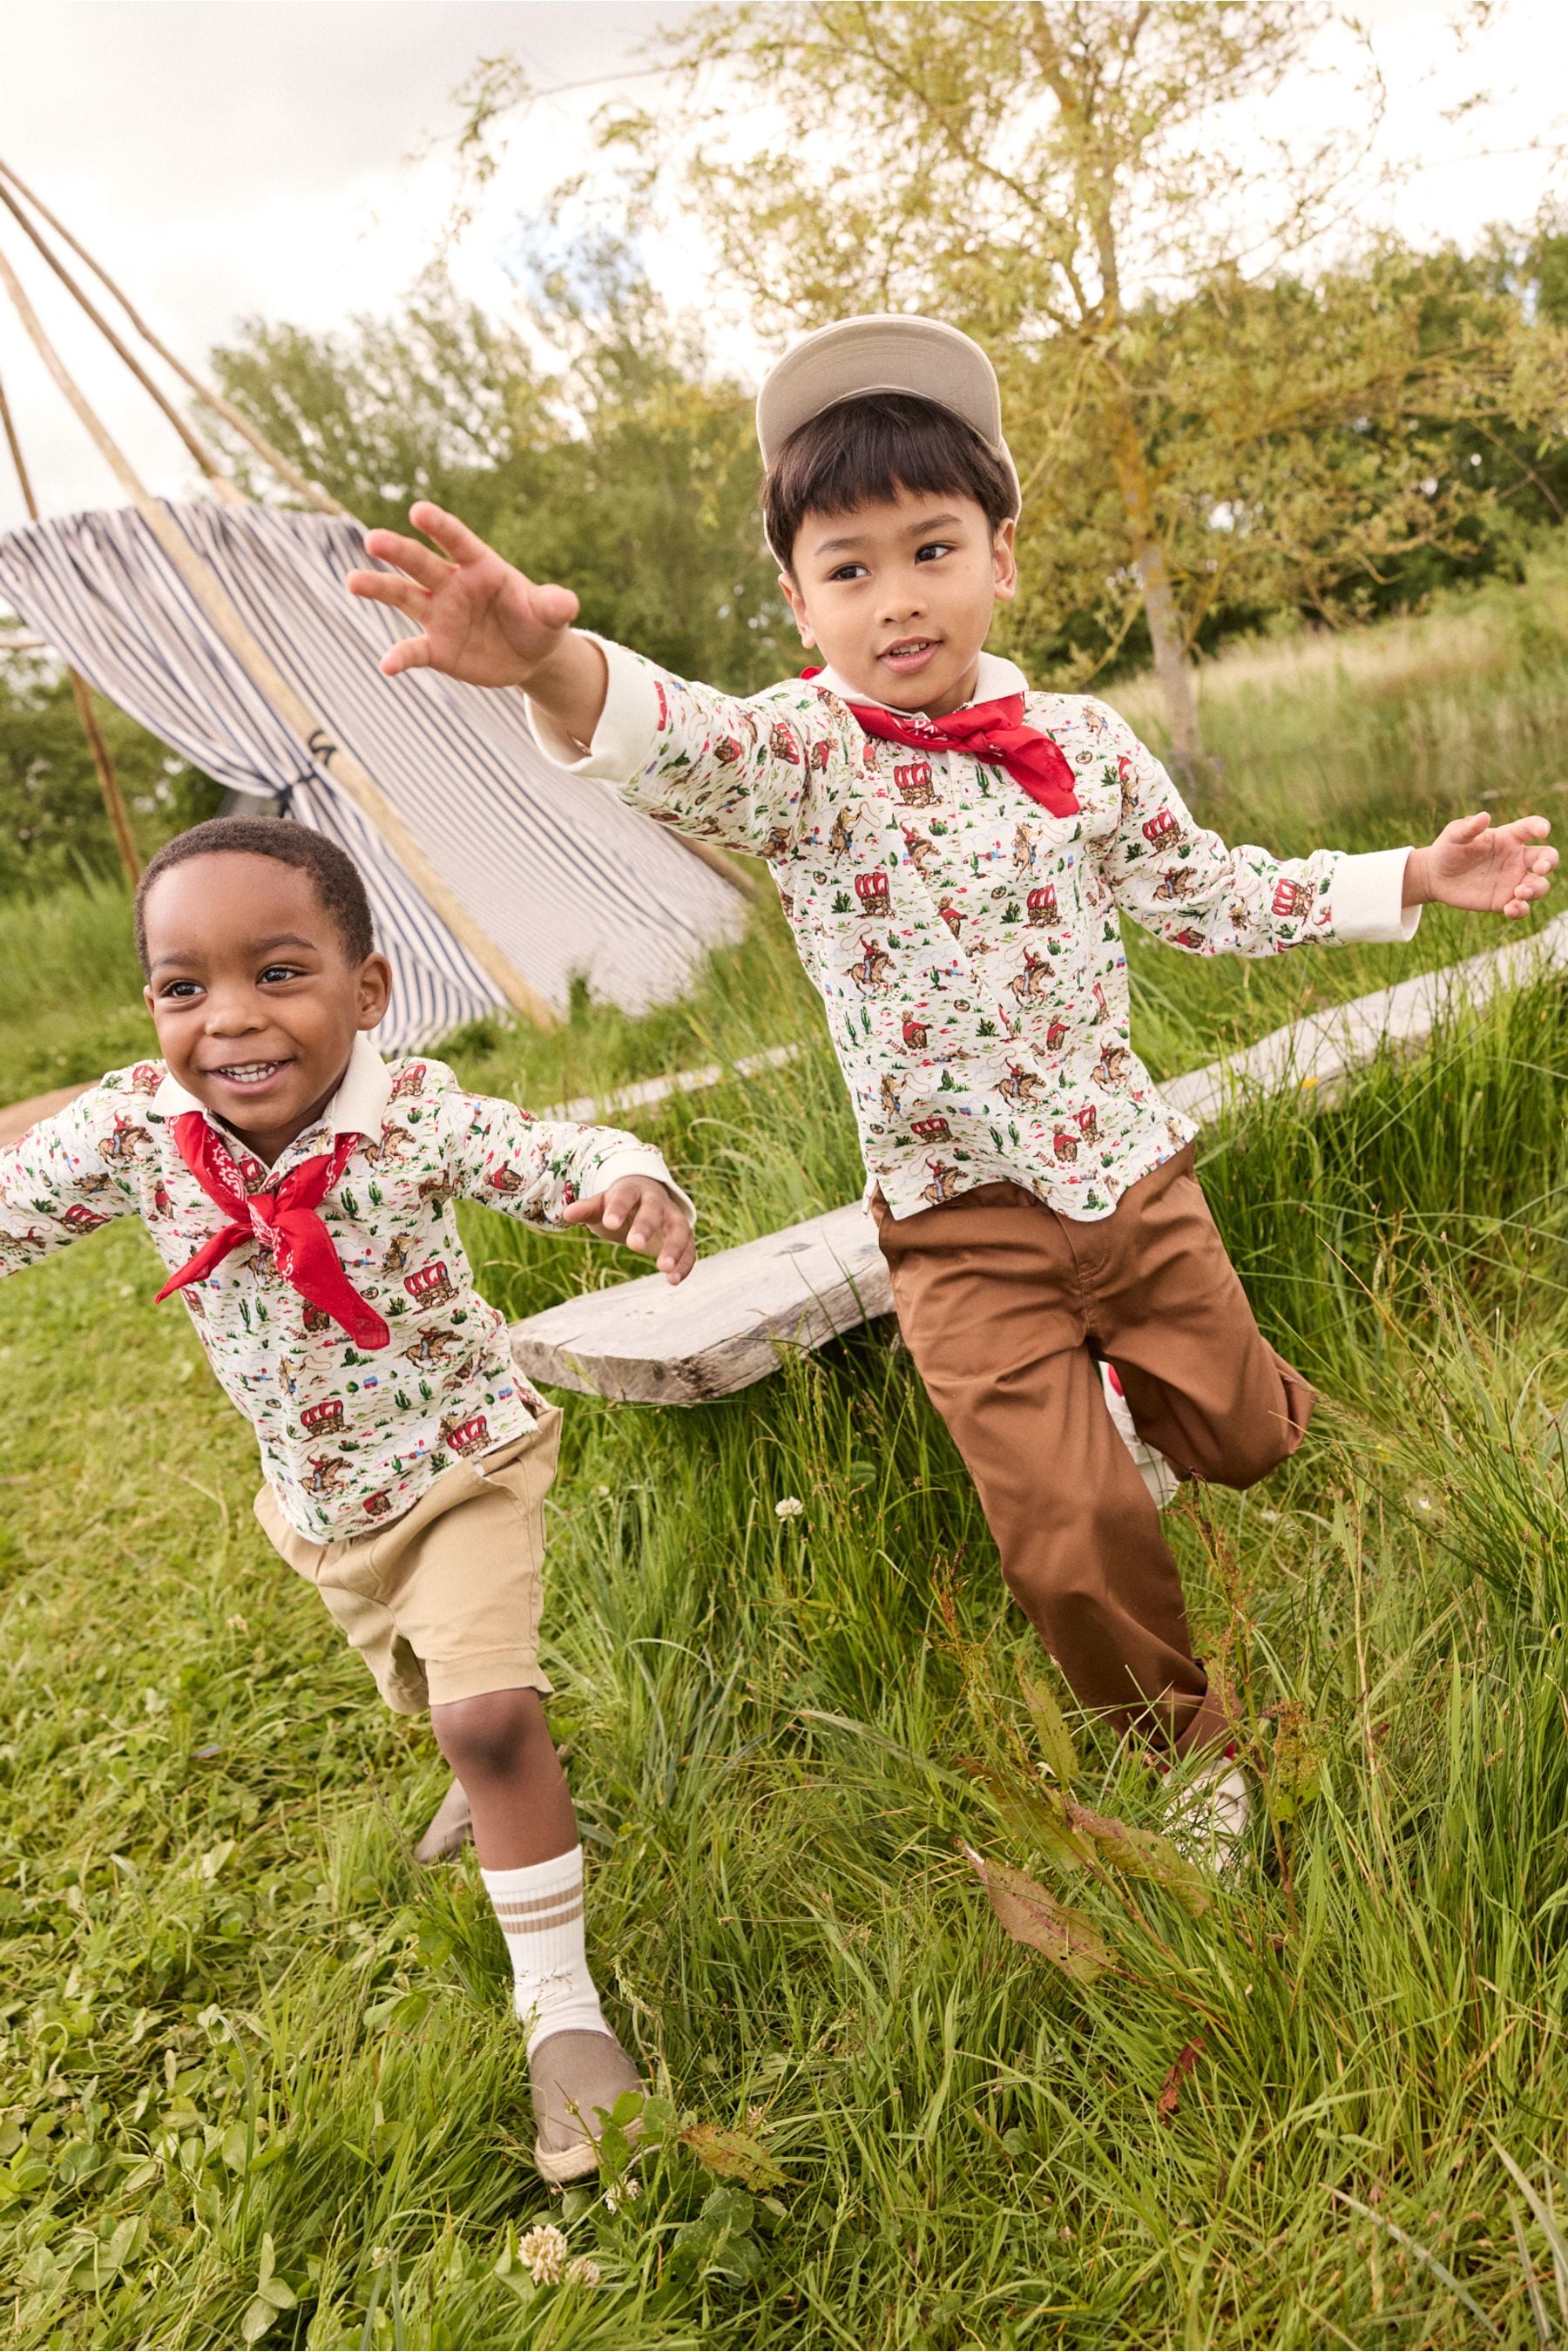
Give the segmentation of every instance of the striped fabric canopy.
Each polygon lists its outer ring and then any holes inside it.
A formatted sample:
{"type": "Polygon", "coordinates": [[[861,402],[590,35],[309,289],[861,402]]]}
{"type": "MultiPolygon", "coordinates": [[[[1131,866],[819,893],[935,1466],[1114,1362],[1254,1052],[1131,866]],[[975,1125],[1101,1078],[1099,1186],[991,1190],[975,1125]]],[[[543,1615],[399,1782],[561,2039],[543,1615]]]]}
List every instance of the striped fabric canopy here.
{"type": "MultiPolygon", "coordinates": [[[[682,993],[710,950],[737,939],[745,919],[742,895],[671,836],[593,783],[564,776],[544,761],[526,723],[521,695],[483,692],[422,669],[388,681],[376,664],[405,627],[389,609],[348,596],[344,576],[368,562],[359,526],[347,519],[247,506],[169,503],[166,510],[215,572],[244,620],[338,745],[354,753],[393,803],[441,877],[521,974],[562,1012],[575,977],[633,1013],[682,993]]],[[[500,1002],[494,985],[410,882],[373,824],[268,706],[209,625],[141,518],[130,508],[48,519],[0,538],[0,594],[103,695],[218,782],[267,800],[340,842],[360,863],[395,980],[393,1007],[376,1039],[389,1052],[427,1044],[500,1002]]]]}

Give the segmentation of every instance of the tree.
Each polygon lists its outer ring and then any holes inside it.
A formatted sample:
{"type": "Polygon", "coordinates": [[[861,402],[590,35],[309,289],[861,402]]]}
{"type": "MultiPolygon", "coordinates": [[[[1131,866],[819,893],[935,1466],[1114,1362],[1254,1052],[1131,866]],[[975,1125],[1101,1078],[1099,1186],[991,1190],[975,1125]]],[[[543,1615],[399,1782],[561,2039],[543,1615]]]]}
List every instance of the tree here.
{"type": "Polygon", "coordinates": [[[367,523],[405,528],[408,503],[424,496],[453,509],[533,574],[564,580],[581,595],[584,625],[631,643],[668,666],[746,691],[770,679],[787,660],[784,614],[761,533],[750,401],[737,386],[711,376],[697,330],[669,316],[624,247],[611,239],[532,258],[516,321],[500,325],[458,298],[440,275],[427,277],[395,320],[360,319],[337,336],[253,320],[212,362],[223,387],[283,451],[367,523]]]}
{"type": "Polygon", "coordinates": [[[1374,79],[1363,86],[1358,127],[1291,151],[1258,126],[1331,13],[1324,0],[933,0],[917,8],[866,0],[706,7],[668,37],[680,102],[612,121],[605,138],[677,176],[760,318],[798,329],[856,310],[932,309],[970,329],[996,355],[1026,493],[1044,543],[1022,610],[1103,658],[1145,631],[1179,763],[1202,755],[1191,656],[1221,597],[1276,597],[1291,576],[1304,602],[1327,609],[1343,582],[1377,578],[1401,553],[1456,533],[1475,505],[1475,487],[1448,477],[1434,495],[1425,438],[1436,404],[1479,396],[1507,408],[1508,354],[1478,352],[1475,310],[1448,351],[1428,346],[1417,292],[1359,308],[1350,278],[1310,287],[1283,274],[1365,194],[1380,98],[1374,79]],[[766,140],[735,130],[761,119],[766,140]]]}
{"type": "MultiPolygon", "coordinates": [[[[1158,490],[1163,547],[1185,646],[1208,646],[1289,610],[1335,626],[1416,601],[1441,582],[1514,565],[1530,530],[1562,519],[1561,425],[1568,402],[1568,345],[1558,331],[1531,325],[1518,287],[1491,265],[1447,251],[1421,256],[1391,244],[1310,282],[1283,274],[1260,286],[1234,272],[1216,272],[1193,296],[1171,304],[1145,301],[1129,315],[1123,365],[1142,383],[1139,412],[1145,459],[1158,490]]],[[[1041,430],[1041,405],[1027,411],[1019,441],[1046,545],[1011,621],[1014,647],[1035,666],[1088,676],[1126,646],[1138,616],[1137,587],[1126,570],[1123,512],[1093,404],[1061,402],[1041,430]]]]}

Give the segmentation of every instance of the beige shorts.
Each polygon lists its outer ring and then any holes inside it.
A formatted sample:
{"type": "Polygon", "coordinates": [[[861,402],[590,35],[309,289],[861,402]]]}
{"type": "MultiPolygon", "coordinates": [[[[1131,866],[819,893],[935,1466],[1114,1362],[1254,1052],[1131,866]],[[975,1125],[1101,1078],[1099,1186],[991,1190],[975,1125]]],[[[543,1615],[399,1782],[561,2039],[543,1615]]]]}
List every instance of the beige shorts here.
{"type": "Polygon", "coordinates": [[[289,1527],[268,1486],[255,1499],[256,1517],[281,1558],[316,1586],[327,1608],[363,1659],[388,1706],[405,1715],[502,1689],[528,1687],[547,1695],[552,1687],[539,1665],[538,1646],[543,1590],[543,1506],[555,1473],[562,1416],[553,1406],[542,1412],[537,1429],[441,1473],[415,1507],[382,1529],[318,1545],[289,1527]]]}

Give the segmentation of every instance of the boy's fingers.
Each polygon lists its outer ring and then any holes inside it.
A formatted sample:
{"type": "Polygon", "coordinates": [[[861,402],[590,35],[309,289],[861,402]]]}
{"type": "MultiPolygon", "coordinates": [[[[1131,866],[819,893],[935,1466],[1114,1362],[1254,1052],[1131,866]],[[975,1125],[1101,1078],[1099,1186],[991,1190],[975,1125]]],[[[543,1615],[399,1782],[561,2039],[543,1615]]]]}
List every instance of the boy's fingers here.
{"type": "Polygon", "coordinates": [[[1489,826],[1491,821],[1489,812],[1482,811],[1474,814],[1453,821],[1448,830],[1452,837],[1460,842],[1470,842],[1489,826]]]}
{"type": "Polygon", "coordinates": [[[430,665],[432,658],[430,644],[427,637],[422,635],[401,641],[384,656],[379,666],[383,674],[390,677],[414,667],[430,665]]]}
{"type": "Polygon", "coordinates": [[[410,520],[416,529],[434,540],[454,563],[468,562],[486,557],[493,552],[479,537],[456,517],[428,501],[419,501],[410,509],[410,520]]]}
{"type": "Polygon", "coordinates": [[[350,593],[369,601],[377,601],[401,611],[412,618],[422,618],[429,601],[429,592],[400,574],[363,571],[349,574],[346,584],[350,593]]]}
{"type": "Polygon", "coordinates": [[[567,628],[576,617],[580,601],[574,592],[553,583],[533,588],[533,604],[535,616],[543,626],[552,629],[567,628]]]}
{"type": "Polygon", "coordinates": [[[424,588],[435,592],[451,576],[452,565],[422,541],[387,530],[375,530],[366,535],[366,552],[395,566],[424,588]]]}
{"type": "Polygon", "coordinates": [[[563,1213],[563,1223],[574,1224],[603,1221],[606,1194],[601,1193],[569,1204],[563,1213]]]}

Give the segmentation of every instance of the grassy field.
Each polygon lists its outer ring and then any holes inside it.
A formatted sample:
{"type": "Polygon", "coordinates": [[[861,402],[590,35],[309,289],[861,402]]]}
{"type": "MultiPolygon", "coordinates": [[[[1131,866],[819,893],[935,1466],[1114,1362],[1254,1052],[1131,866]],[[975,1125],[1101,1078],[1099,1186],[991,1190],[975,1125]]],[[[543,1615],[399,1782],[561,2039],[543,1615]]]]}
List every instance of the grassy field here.
{"type": "MultiPolygon", "coordinates": [[[[0,1306],[0,1756],[7,1780],[0,1904],[0,2294],[16,2345],[539,2346],[1544,2345],[1568,2333],[1568,2240],[1555,2216],[1568,2158],[1568,1295],[1562,1279],[1568,1006],[1543,982],[1365,1079],[1316,1119],[1277,1104],[1204,1139],[1204,1180],[1266,1326],[1326,1398],[1303,1454],[1253,1496],[1187,1499],[1172,1515],[1202,1643],[1243,1693],[1268,1816],[1248,1862],[1195,1917],[1171,1886],[1072,1861],[1039,1822],[1037,1730],[1018,1676],[1047,1671],[1004,1597],[977,1506],[901,1350],[874,1330],[728,1403],[683,1415],[573,1402],[553,1518],[548,1663],[591,1857],[591,1949],[614,2014],[689,2131],[646,2162],[637,2201],[551,2203],[531,2172],[526,2092],[499,1941],[470,1862],[421,1874],[407,1847],[446,1779],[425,1727],[393,1719],[252,1522],[253,1451],[178,1318],[153,1307],[150,1247],[121,1228],[6,1289],[0,1306]],[[1082,1982],[1004,1937],[955,1840],[1071,1903],[1105,1965],[1082,1982]],[[518,2235],[552,2213],[603,2273],[597,2288],[533,2285],[518,2235]],[[742,2134],[751,2152],[727,2158],[702,2126],[742,2134]]],[[[1485,793],[1505,815],[1545,798],[1568,767],[1568,619],[1561,574],[1375,639],[1217,665],[1205,719],[1224,761],[1212,811],[1227,831],[1286,848],[1408,839],[1485,793]]],[[[591,1007],[558,1038],[474,1030],[453,1051],[467,1076],[542,1100],[817,1031],[776,924],[769,918],[686,1005],[638,1024],[591,1007]]],[[[727,1241],[850,1196],[854,1148],[825,1051],[769,1079],[674,1102],[646,1121],[701,1198],[708,1238],[727,1241]]],[[[0,931],[0,1096],[64,1082],[141,1047],[119,902],[105,896],[0,931]]],[[[1490,943],[1484,926],[1427,921],[1416,948],[1212,967],[1135,946],[1139,1015],[1152,1059],[1171,1070],[1319,1003],[1490,943]]],[[[613,1257],[469,1213],[467,1235],[495,1297],[518,1312],[618,1271],[613,1257]]],[[[1081,1726],[1072,1771],[1086,1803],[1152,1827],[1158,1789],[1081,1726]]]]}

